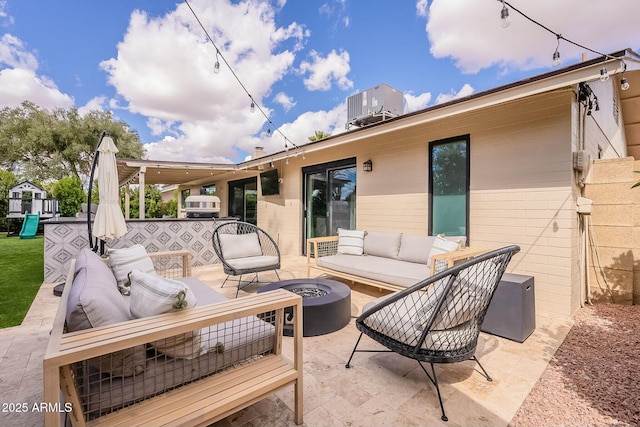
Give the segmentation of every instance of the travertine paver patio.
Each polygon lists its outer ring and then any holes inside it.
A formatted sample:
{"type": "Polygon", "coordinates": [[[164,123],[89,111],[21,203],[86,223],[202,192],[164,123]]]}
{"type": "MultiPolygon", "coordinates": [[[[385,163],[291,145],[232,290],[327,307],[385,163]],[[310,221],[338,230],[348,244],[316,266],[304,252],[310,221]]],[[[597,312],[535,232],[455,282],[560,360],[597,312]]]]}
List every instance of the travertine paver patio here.
{"type": "MultiPolygon", "coordinates": [[[[471,362],[436,366],[449,422],[441,422],[437,397],[434,389],[416,362],[388,353],[356,353],[351,370],[344,366],[359,334],[352,321],[344,328],[328,335],[304,338],[304,418],[306,426],[361,426],[384,425],[420,426],[431,425],[464,426],[506,426],[522,403],[570,328],[572,320],[537,312],[537,330],[523,344],[481,333],[477,355],[494,380],[488,383],[471,362]]],[[[3,406],[0,413],[0,426],[43,426],[42,414],[32,411],[33,405],[42,402],[42,359],[45,352],[49,333],[59,299],[52,294],[53,284],[43,284],[22,326],[0,330],[0,400],[3,406]],[[7,411],[10,403],[27,405],[27,412],[7,411]]],[[[215,424],[221,426],[263,425],[268,426],[293,425],[293,389],[287,388],[258,403],[215,424]]],[[[193,274],[209,285],[232,298],[236,289],[229,285],[219,289],[225,276],[219,265],[193,267],[193,274]]],[[[283,268],[279,272],[282,280],[306,276],[306,257],[283,257],[283,268]]],[[[359,315],[364,304],[383,294],[371,288],[354,285],[352,295],[352,316],[359,315]]],[[[261,283],[276,280],[274,273],[260,273],[261,283]]],[[[240,292],[241,296],[256,291],[260,285],[252,285],[240,292]]],[[[291,339],[285,339],[284,353],[291,353],[291,339]]],[[[375,349],[375,343],[363,337],[363,341],[375,349]]]]}

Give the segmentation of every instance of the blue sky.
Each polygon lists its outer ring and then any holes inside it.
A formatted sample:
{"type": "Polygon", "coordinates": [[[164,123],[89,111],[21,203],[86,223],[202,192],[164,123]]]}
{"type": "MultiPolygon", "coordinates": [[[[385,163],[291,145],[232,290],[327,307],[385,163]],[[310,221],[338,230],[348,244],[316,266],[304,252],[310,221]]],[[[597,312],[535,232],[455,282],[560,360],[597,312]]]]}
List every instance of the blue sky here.
{"type": "MultiPolygon", "coordinates": [[[[294,143],[302,146],[316,130],[334,134],[344,131],[346,97],[384,82],[403,92],[411,111],[550,71],[557,38],[512,12],[510,28],[500,29],[501,2],[494,0],[420,0],[392,2],[375,0],[271,1],[188,0],[230,66],[273,123],[294,143]]],[[[0,107],[15,107],[27,99],[45,108],[76,107],[82,112],[97,109],[109,111],[139,132],[149,159],[215,162],[242,161],[255,145],[264,146],[269,153],[284,149],[284,139],[272,129],[267,137],[268,122],[261,114],[249,112],[250,100],[222,60],[219,74],[213,72],[216,53],[185,2],[154,0],[107,1],[103,0],[0,0],[0,107]]],[[[637,29],[637,0],[618,0],[614,4],[592,0],[535,1],[513,0],[511,4],[565,37],[600,52],[608,53],[629,47],[637,51],[640,44],[637,29]]],[[[583,51],[563,41],[560,46],[562,66],[578,62],[583,51]]]]}

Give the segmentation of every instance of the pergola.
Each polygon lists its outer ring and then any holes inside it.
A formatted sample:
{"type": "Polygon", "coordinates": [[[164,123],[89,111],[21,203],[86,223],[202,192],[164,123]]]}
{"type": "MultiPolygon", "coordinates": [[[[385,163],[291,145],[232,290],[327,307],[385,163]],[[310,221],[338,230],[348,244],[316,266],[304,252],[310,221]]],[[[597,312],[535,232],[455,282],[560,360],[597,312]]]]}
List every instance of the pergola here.
{"type": "MultiPolygon", "coordinates": [[[[152,185],[157,184],[191,186],[206,184],[211,181],[217,176],[237,170],[237,165],[231,164],[209,164],[190,162],[177,162],[134,159],[117,159],[117,167],[120,187],[135,184],[139,184],[140,200],[144,200],[145,194],[145,185],[152,185]]],[[[130,204],[129,193],[128,190],[125,194],[126,219],[129,219],[129,210],[130,204]]],[[[140,219],[145,218],[144,204],[140,203],[139,214],[140,219]]]]}

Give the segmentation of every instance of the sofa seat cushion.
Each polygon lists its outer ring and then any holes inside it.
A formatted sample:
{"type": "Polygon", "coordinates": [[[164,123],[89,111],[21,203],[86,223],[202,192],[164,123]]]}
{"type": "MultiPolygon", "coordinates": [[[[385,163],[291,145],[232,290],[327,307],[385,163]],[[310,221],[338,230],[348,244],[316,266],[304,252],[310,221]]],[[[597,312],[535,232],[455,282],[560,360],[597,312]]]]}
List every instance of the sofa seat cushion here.
{"type": "Polygon", "coordinates": [[[236,270],[252,269],[272,267],[276,266],[278,263],[278,257],[272,256],[261,255],[259,256],[255,256],[244,258],[238,258],[227,260],[225,261],[236,270]]]}
{"type": "Polygon", "coordinates": [[[225,301],[228,299],[195,277],[184,277],[175,279],[186,284],[191,290],[195,296],[198,306],[208,305],[211,304],[225,301]]]}
{"type": "Polygon", "coordinates": [[[216,343],[210,350],[199,356],[191,359],[167,357],[161,354],[148,357],[145,371],[141,374],[128,377],[101,378],[96,374],[91,375],[87,384],[88,392],[83,401],[89,407],[89,419],[95,418],[97,413],[104,413],[116,410],[147,397],[162,393],[190,381],[194,381],[220,371],[242,361],[273,351],[275,330],[274,326],[254,316],[252,316],[201,329],[203,343],[216,343]]]}
{"type": "Polygon", "coordinates": [[[376,280],[398,286],[407,287],[427,278],[430,273],[429,268],[424,264],[413,263],[389,258],[374,256],[334,255],[332,256],[320,257],[317,261],[318,266],[369,279],[376,280]]]}

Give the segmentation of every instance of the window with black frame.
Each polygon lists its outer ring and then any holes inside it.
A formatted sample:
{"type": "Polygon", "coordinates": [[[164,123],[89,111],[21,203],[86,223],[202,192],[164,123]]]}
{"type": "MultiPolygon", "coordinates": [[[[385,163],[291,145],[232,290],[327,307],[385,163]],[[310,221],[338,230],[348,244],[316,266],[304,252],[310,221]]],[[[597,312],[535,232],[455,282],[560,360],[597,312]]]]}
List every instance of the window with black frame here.
{"type": "Polygon", "coordinates": [[[429,176],[429,235],[443,234],[449,236],[467,236],[468,243],[469,208],[470,166],[469,145],[470,139],[469,135],[444,140],[431,142],[429,146],[430,167],[429,176]]]}

